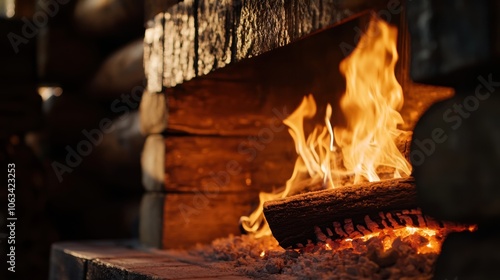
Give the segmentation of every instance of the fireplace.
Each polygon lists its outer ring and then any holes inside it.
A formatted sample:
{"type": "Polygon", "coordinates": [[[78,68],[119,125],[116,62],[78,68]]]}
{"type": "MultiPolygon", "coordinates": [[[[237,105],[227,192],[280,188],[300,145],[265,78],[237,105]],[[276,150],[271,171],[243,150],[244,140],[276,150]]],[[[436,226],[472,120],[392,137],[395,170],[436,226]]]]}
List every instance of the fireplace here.
{"type": "MultiPolygon", "coordinates": [[[[163,249],[184,249],[231,235],[240,235],[243,230],[259,237],[271,232],[262,229],[268,221],[273,235],[288,254],[350,248],[373,237],[392,244],[413,238],[423,252],[428,247],[439,247],[448,231],[474,231],[476,220],[460,219],[447,222],[448,216],[433,217],[422,211],[412,174],[409,163],[423,160],[418,153],[410,154],[410,146],[422,153],[427,142],[419,137],[410,145],[413,130],[419,133],[426,127],[419,120],[429,107],[453,96],[455,91],[448,82],[426,85],[410,80],[410,37],[408,31],[405,6],[399,1],[315,1],[186,1],[167,6],[151,3],[151,17],[145,37],[145,63],[148,85],[141,104],[142,129],[148,135],[142,156],[143,182],[147,192],[142,199],[140,237],[142,244],[163,249]],[[360,150],[360,144],[347,148],[337,136],[348,133],[352,138],[353,129],[333,135],[334,129],[350,127],[358,102],[375,98],[360,92],[344,105],[352,81],[361,80],[382,61],[393,59],[384,65],[394,77],[378,76],[376,83],[392,78],[399,86],[387,85],[382,91],[400,86],[404,103],[392,100],[393,96],[384,96],[392,111],[388,115],[399,112],[399,117],[382,127],[380,134],[391,139],[360,138],[369,148],[389,140],[390,148],[400,156],[380,155],[382,163],[356,173],[358,165],[365,166],[357,161],[349,167],[344,154],[343,169],[336,170],[336,174],[345,174],[334,179],[328,171],[318,180],[311,180],[294,191],[284,189],[295,170],[321,173],[326,165],[331,171],[334,160],[321,153],[335,144],[355,152],[360,150]],[[350,63],[367,68],[357,70],[358,76],[347,76],[341,65],[361,47],[366,52],[377,43],[375,38],[384,37],[381,29],[370,30],[378,20],[389,24],[388,33],[397,32],[397,39],[394,43],[399,57],[396,64],[395,54],[374,53],[370,61],[350,63]],[[293,139],[289,134],[290,120],[297,111],[302,111],[298,118],[303,125],[299,132],[292,128],[293,139]],[[297,153],[303,162],[302,166],[296,167],[297,153]],[[381,173],[390,173],[390,177],[378,179],[381,173]],[[309,141],[310,133],[321,139],[309,141]],[[314,133],[314,125],[324,125],[314,133]],[[319,164],[315,170],[308,164],[319,164]],[[274,195],[265,199],[263,193],[274,195]],[[395,167],[395,160],[403,164],[395,167]]],[[[365,119],[386,119],[377,106],[375,114],[365,119]]],[[[419,175],[428,165],[418,165],[417,183],[426,180],[419,175]]],[[[378,259],[392,258],[388,250],[381,250],[378,259]]],[[[263,249],[260,258],[270,258],[270,253],[263,249]]],[[[419,81],[436,83],[424,76],[419,81]]],[[[364,125],[369,128],[377,125],[375,121],[364,125]]],[[[361,151],[356,160],[368,153],[361,151]]],[[[372,107],[357,109],[362,113],[372,107]]]]}

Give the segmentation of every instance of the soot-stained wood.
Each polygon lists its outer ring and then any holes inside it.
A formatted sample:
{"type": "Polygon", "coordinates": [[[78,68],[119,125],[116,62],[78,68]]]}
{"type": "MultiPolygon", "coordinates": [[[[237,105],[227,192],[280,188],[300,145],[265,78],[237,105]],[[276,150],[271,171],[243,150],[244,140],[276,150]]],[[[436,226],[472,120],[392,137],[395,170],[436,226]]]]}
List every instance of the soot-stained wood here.
{"type": "MultiPolygon", "coordinates": [[[[165,22],[152,20],[149,28],[155,29],[163,25],[165,34],[163,64],[163,86],[172,87],[197,76],[203,75],[232,63],[238,62],[286,45],[328,26],[339,22],[353,14],[369,8],[384,12],[394,19],[401,13],[401,2],[396,0],[388,1],[380,0],[368,3],[367,1],[321,0],[258,1],[254,0],[250,1],[230,0],[217,1],[209,0],[187,0],[170,7],[172,1],[151,1],[146,4],[146,10],[153,11],[148,15],[150,20],[159,16],[158,10],[162,10],[165,22]]],[[[155,78],[158,74],[150,73],[155,78]]]]}
{"type": "Polygon", "coordinates": [[[327,102],[332,104],[336,121],[335,125],[342,125],[342,115],[338,104],[345,87],[345,81],[338,68],[339,63],[346,57],[339,46],[344,42],[354,42],[355,28],[361,21],[356,19],[335,28],[309,37],[309,38],[259,56],[253,59],[227,66],[205,77],[198,78],[166,91],[167,97],[168,117],[165,121],[167,132],[181,132],[190,134],[207,135],[240,136],[257,135],[264,127],[275,126],[297,108],[305,95],[313,94],[318,105],[316,122],[323,119],[327,102]]]}
{"type": "Polygon", "coordinates": [[[172,87],[185,81],[190,80],[196,76],[196,71],[194,66],[198,63],[195,49],[196,43],[195,9],[194,0],[185,0],[169,9],[164,15],[165,22],[164,27],[163,69],[163,86],[172,87]]]}
{"type": "Polygon", "coordinates": [[[425,220],[418,209],[416,187],[413,178],[405,178],[403,179],[394,179],[371,183],[366,183],[304,194],[294,196],[280,200],[266,202],[264,206],[264,213],[274,236],[284,248],[297,246],[301,244],[306,244],[310,241],[315,241],[322,236],[333,239],[359,236],[386,227],[396,228],[408,225],[415,226],[427,225],[425,220]]]}

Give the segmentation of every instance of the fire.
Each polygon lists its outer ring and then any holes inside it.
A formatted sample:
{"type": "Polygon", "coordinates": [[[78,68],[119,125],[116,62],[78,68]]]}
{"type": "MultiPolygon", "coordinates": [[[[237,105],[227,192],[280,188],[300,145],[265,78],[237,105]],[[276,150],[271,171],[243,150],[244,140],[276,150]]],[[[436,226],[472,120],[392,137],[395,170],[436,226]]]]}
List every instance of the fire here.
{"type": "Polygon", "coordinates": [[[346,79],[346,90],[339,104],[347,124],[343,127],[332,127],[331,120],[333,114],[331,105],[327,104],[324,124],[318,126],[306,137],[303,124],[305,120],[311,119],[316,115],[317,107],[312,95],[305,96],[301,104],[284,122],[289,128],[289,132],[293,139],[298,156],[292,176],[280,192],[260,194],[260,205],[250,216],[241,218],[242,225],[247,232],[254,234],[257,238],[271,234],[263,213],[263,206],[266,201],[280,199],[298,193],[306,186],[320,185],[324,188],[333,188],[365,181],[373,182],[385,179],[409,176],[411,172],[411,166],[397,148],[395,140],[402,132],[397,127],[404,122],[398,111],[403,106],[403,92],[395,77],[394,71],[398,57],[396,48],[397,36],[397,29],[378,19],[372,19],[365,35],[361,38],[357,48],[340,64],[340,69],[346,79]],[[384,168],[384,177],[380,172],[380,168],[384,168]]]}
{"type": "Polygon", "coordinates": [[[391,249],[394,242],[396,238],[407,239],[413,236],[418,237],[418,242],[413,242],[417,248],[417,253],[438,253],[440,250],[440,246],[441,242],[438,238],[439,229],[421,228],[411,227],[407,226],[399,229],[387,231],[387,230],[367,235],[360,237],[363,241],[367,241],[373,237],[385,236],[382,241],[384,251],[391,249]]]}
{"type": "MultiPolygon", "coordinates": [[[[434,229],[426,228],[419,228],[407,226],[402,228],[394,229],[389,228],[359,237],[333,241],[329,239],[324,243],[319,245],[325,250],[335,250],[337,251],[351,248],[357,251],[361,251],[366,250],[366,245],[369,243],[376,243],[380,244],[379,252],[382,253],[389,251],[395,247],[397,247],[404,243],[404,246],[410,246],[419,254],[439,253],[441,249],[441,243],[445,236],[452,230],[444,228],[438,228],[434,229]]],[[[303,251],[311,250],[306,246],[303,251]]],[[[466,228],[461,228],[459,229],[463,230],[466,228]]]]}

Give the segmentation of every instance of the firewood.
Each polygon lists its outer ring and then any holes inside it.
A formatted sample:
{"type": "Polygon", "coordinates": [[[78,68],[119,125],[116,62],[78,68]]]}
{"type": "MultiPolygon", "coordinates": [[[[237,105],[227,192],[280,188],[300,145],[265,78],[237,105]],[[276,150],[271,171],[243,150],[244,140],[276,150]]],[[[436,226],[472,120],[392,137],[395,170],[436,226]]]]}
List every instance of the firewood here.
{"type": "Polygon", "coordinates": [[[283,248],[294,247],[316,241],[318,237],[334,239],[356,237],[385,228],[399,228],[407,225],[414,226],[426,226],[427,222],[418,209],[415,184],[413,178],[406,178],[402,179],[395,179],[349,186],[298,195],[280,200],[266,202],[264,206],[265,216],[274,236],[283,248]]]}

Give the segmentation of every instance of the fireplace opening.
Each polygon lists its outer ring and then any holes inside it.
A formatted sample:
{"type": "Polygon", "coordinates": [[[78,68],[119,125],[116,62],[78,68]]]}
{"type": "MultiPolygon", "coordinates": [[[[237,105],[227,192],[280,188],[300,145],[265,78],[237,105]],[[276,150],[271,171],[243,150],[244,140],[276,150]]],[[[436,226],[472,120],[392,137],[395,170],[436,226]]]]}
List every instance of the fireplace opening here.
{"type": "MultiPolygon", "coordinates": [[[[307,278],[330,277],[373,278],[432,277],[435,262],[445,238],[450,232],[475,231],[475,226],[436,219],[421,210],[411,164],[416,160],[410,152],[413,130],[422,114],[433,104],[454,96],[454,89],[415,83],[409,79],[410,45],[404,10],[389,21],[372,12],[351,14],[293,41],[255,51],[254,46],[229,40],[224,42],[212,32],[232,33],[226,22],[212,30],[203,22],[201,13],[191,23],[192,11],[187,0],[160,17],[159,22],[171,28],[178,27],[174,35],[150,32],[150,63],[155,61],[154,38],[162,38],[164,66],[149,75],[151,92],[159,84],[163,94],[146,93],[142,108],[158,121],[148,125],[163,133],[149,136],[143,154],[144,185],[150,193],[144,196],[141,212],[141,242],[164,249],[184,249],[175,254],[202,257],[223,267],[256,277],[278,274],[307,278]],[[191,54],[189,46],[173,44],[175,40],[196,41],[195,49],[208,42],[220,48],[205,48],[191,54]],[[194,70],[188,65],[167,65],[180,57],[194,60],[194,70]],[[190,27],[197,25],[209,30],[188,40],[190,27]],[[157,103],[165,104],[165,108],[152,110],[157,103]]],[[[206,9],[207,14],[221,11],[206,9]]]]}
{"type": "MultiPolygon", "coordinates": [[[[337,65],[346,81],[345,91],[339,101],[339,111],[334,112],[330,103],[317,104],[312,93],[304,96],[298,107],[283,121],[294,143],[297,156],[291,176],[283,186],[272,192],[260,192],[259,204],[251,214],[240,218],[241,225],[247,235],[218,239],[207,246],[200,246],[188,252],[194,255],[200,255],[212,261],[226,261],[253,277],[264,277],[269,274],[281,274],[301,278],[349,277],[360,278],[372,278],[431,277],[435,260],[447,235],[452,232],[475,231],[476,226],[442,221],[424,214],[419,208],[415,183],[411,175],[410,152],[408,148],[411,142],[412,130],[402,130],[406,123],[400,112],[404,103],[403,88],[396,79],[397,45],[397,28],[370,14],[368,24],[355,49],[337,65]],[[334,119],[338,115],[342,116],[340,121],[334,119]],[[318,117],[317,110],[325,114],[318,117]]],[[[447,89],[441,88],[443,97],[452,93],[447,89]]]]}

